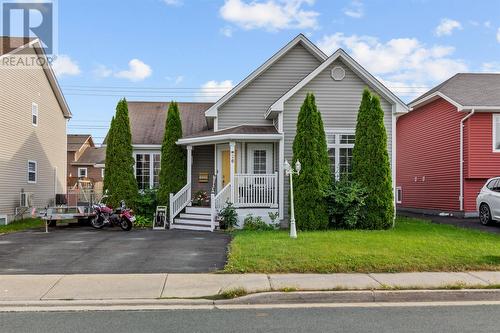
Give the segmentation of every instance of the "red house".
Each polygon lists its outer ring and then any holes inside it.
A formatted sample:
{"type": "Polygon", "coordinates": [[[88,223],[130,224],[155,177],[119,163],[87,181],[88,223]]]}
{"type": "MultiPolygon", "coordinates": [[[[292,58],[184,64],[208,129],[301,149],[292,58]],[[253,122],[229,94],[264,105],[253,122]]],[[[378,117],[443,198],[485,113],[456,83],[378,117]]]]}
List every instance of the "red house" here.
{"type": "Polygon", "coordinates": [[[397,140],[396,197],[398,209],[402,210],[432,213],[446,212],[465,217],[477,216],[476,196],[488,178],[500,176],[500,74],[457,74],[410,103],[411,111],[397,119],[397,140]]]}

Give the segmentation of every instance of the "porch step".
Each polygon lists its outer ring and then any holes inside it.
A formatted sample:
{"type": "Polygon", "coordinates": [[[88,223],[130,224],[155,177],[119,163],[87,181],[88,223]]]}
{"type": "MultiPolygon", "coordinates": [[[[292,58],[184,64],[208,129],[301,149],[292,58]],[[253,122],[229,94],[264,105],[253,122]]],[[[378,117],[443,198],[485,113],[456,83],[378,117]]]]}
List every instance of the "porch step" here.
{"type": "Polygon", "coordinates": [[[185,212],[188,214],[195,214],[210,215],[211,213],[211,209],[207,207],[193,207],[188,206],[187,208],[186,206],[185,212]]]}
{"type": "Polygon", "coordinates": [[[194,224],[174,223],[171,227],[171,229],[189,230],[198,231],[206,231],[210,232],[211,231],[211,227],[210,226],[206,226],[194,224]]]}
{"type": "MultiPolygon", "coordinates": [[[[206,227],[210,227],[211,225],[211,221],[209,220],[194,219],[188,218],[177,218],[175,219],[174,220],[174,225],[180,224],[181,225],[187,224],[192,225],[202,226],[206,227]]],[[[215,226],[217,227],[218,226],[218,222],[215,222],[215,226]]]]}
{"type": "Polygon", "coordinates": [[[180,216],[181,219],[185,219],[202,220],[206,220],[210,221],[210,214],[201,214],[185,213],[181,213],[180,216]]]}

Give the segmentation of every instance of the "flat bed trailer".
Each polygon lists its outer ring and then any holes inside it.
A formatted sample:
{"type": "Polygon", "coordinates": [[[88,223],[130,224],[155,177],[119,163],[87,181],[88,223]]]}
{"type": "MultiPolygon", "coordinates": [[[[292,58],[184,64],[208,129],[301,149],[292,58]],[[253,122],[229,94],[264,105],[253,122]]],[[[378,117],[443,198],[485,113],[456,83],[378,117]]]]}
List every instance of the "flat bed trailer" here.
{"type": "Polygon", "coordinates": [[[62,206],[60,207],[49,207],[38,212],[34,212],[33,215],[40,218],[45,221],[46,231],[48,233],[48,227],[56,225],[57,221],[61,221],[78,220],[79,222],[84,221],[88,221],[92,218],[96,216],[91,206],[82,206],[70,207],[62,206]]]}

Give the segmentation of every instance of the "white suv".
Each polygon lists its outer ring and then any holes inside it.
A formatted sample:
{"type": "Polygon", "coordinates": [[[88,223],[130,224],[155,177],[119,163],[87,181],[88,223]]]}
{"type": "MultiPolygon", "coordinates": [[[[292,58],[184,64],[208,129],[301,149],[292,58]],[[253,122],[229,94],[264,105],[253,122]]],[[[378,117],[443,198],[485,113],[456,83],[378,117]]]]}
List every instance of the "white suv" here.
{"type": "Polygon", "coordinates": [[[488,180],[481,190],[477,198],[477,206],[479,213],[480,221],[483,225],[487,225],[492,224],[493,221],[500,221],[500,177],[496,177],[488,180]]]}

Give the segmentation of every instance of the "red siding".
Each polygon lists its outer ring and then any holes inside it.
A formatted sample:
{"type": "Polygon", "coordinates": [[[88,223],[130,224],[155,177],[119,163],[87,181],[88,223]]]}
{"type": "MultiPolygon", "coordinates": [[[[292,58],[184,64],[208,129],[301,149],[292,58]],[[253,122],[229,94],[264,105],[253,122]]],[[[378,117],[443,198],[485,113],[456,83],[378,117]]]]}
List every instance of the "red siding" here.
{"type": "Polygon", "coordinates": [[[459,163],[460,149],[460,121],[464,114],[457,111],[456,107],[442,99],[438,99],[399,118],[397,124],[397,186],[401,186],[403,191],[402,203],[397,206],[408,208],[453,211],[459,211],[460,177],[460,167],[459,163]]]}
{"type": "Polygon", "coordinates": [[[492,113],[483,113],[479,112],[475,114],[466,122],[464,132],[465,136],[464,147],[464,175],[465,179],[464,184],[464,208],[465,212],[476,212],[476,196],[488,178],[500,176],[500,153],[494,153],[493,148],[492,113]]]}

